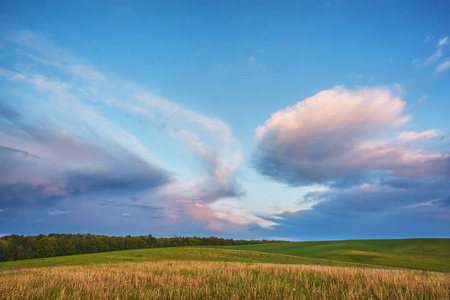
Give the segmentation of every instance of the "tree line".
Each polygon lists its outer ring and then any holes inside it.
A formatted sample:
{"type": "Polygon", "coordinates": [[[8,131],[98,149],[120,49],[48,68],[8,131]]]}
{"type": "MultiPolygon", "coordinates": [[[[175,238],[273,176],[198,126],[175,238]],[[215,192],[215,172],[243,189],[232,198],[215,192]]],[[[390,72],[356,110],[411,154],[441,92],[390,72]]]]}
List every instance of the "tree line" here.
{"type": "Polygon", "coordinates": [[[37,258],[71,255],[134,249],[154,248],[184,246],[201,246],[224,245],[240,245],[270,243],[279,241],[257,240],[242,240],[226,239],[214,237],[154,237],[150,234],[147,236],[111,236],[87,234],[57,234],[53,233],[48,235],[29,236],[19,235],[11,235],[0,237],[0,261],[8,261],[37,258]]]}

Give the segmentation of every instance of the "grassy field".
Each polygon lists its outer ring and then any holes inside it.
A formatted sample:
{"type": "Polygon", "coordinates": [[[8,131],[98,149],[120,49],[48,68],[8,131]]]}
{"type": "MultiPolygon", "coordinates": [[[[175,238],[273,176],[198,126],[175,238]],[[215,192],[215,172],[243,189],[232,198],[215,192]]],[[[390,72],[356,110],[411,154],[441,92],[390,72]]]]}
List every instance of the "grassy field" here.
{"type": "Polygon", "coordinates": [[[450,274],[448,270],[448,240],[393,240],[389,241],[357,241],[286,243],[220,248],[182,247],[132,250],[18,261],[0,263],[0,299],[231,299],[450,299],[450,274]],[[389,269],[380,266],[380,261],[367,258],[368,253],[375,253],[383,258],[383,262],[389,269]],[[422,268],[422,270],[395,269],[395,267],[422,268]],[[359,259],[355,259],[355,252],[362,253],[359,259]],[[401,261],[395,261],[394,257],[400,257],[401,261]],[[420,256],[424,261],[419,265],[420,256]],[[436,261],[442,262],[440,268],[436,261]]]}
{"type": "Polygon", "coordinates": [[[364,264],[342,262],[323,259],[308,258],[272,253],[268,253],[249,251],[239,251],[228,249],[189,247],[175,247],[171,248],[142,249],[78,255],[35,259],[4,262],[0,263],[0,271],[30,268],[66,266],[109,264],[116,263],[133,262],[138,263],[146,261],[204,261],[227,262],[264,263],[281,264],[302,264],[332,266],[357,266],[364,267],[364,264]]]}
{"type": "Polygon", "coordinates": [[[369,269],[341,267],[230,262],[166,261],[128,263],[102,264],[78,266],[67,266],[13,270],[0,272],[0,299],[6,299],[220,299],[449,299],[450,274],[422,271],[369,269]]]}
{"type": "Polygon", "coordinates": [[[250,245],[242,246],[227,246],[226,249],[231,249],[283,254],[307,258],[325,259],[337,262],[347,262],[381,266],[450,272],[450,239],[404,239],[402,240],[360,240],[338,241],[302,242],[250,245]]]}

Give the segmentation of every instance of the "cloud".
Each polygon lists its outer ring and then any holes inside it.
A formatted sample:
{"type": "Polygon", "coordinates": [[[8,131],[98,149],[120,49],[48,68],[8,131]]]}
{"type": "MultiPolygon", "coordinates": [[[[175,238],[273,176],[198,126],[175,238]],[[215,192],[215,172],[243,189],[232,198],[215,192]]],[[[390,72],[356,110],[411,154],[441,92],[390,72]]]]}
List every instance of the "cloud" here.
{"type": "Polygon", "coordinates": [[[13,121],[18,119],[19,117],[19,113],[14,109],[8,105],[4,104],[1,101],[0,104],[0,120],[4,122],[4,121],[13,122],[13,121]]]}
{"type": "Polygon", "coordinates": [[[408,142],[418,142],[426,140],[443,135],[443,132],[442,132],[438,130],[427,130],[429,131],[419,132],[403,132],[399,134],[398,139],[403,142],[407,143],[408,142]]]}
{"type": "Polygon", "coordinates": [[[0,131],[0,135],[5,145],[0,145],[0,162],[4,166],[0,171],[0,193],[2,201],[33,201],[41,199],[102,191],[133,190],[151,189],[166,184],[171,180],[167,172],[146,162],[116,145],[109,149],[89,142],[67,132],[53,129],[38,129],[16,123],[16,129],[21,129],[22,135],[13,134],[0,131]]]}
{"type": "Polygon", "coordinates": [[[427,65],[428,65],[437,61],[443,56],[443,53],[441,49],[439,47],[433,55],[432,55],[426,60],[424,64],[427,65]]]}
{"type": "Polygon", "coordinates": [[[261,63],[258,59],[253,56],[252,56],[247,59],[241,61],[241,62],[246,68],[256,70],[262,73],[268,72],[267,71],[267,69],[265,65],[261,63]]]}
{"type": "MultiPolygon", "coordinates": [[[[27,205],[37,211],[44,205],[42,220],[51,211],[57,211],[49,207],[58,201],[58,210],[76,212],[81,207],[95,205],[88,202],[98,203],[101,207],[94,207],[92,212],[84,211],[84,215],[101,220],[98,210],[108,209],[108,215],[122,215],[125,206],[133,216],[129,221],[158,218],[159,227],[175,228],[173,226],[198,229],[237,230],[242,227],[238,221],[221,218],[217,207],[208,205],[225,198],[242,196],[243,192],[235,178],[241,162],[240,144],[234,139],[230,127],[222,121],[188,109],[140,86],[111,74],[102,73],[87,62],[52,44],[48,39],[28,31],[10,33],[3,41],[9,46],[1,51],[10,51],[20,64],[8,64],[0,68],[0,80],[6,83],[13,98],[0,100],[0,160],[6,167],[0,171],[0,198],[24,209],[27,205]],[[131,203],[122,201],[120,197],[135,197],[143,197],[139,201],[131,203]],[[183,205],[179,200],[186,200],[183,205]]],[[[249,219],[245,224],[261,222],[259,217],[249,219]]],[[[87,223],[86,217],[73,213],[70,218],[82,218],[87,223]]]]}
{"type": "Polygon", "coordinates": [[[270,228],[277,224],[261,216],[257,216],[250,212],[246,211],[246,209],[235,204],[224,200],[222,200],[214,203],[209,206],[211,208],[215,211],[215,215],[219,218],[230,222],[234,224],[244,225],[253,224],[257,224],[261,227],[266,228],[270,228]]]}
{"type": "MultiPolygon", "coordinates": [[[[261,173],[281,182],[296,186],[315,184],[356,185],[383,175],[395,176],[416,177],[450,176],[450,154],[427,152],[414,144],[406,146],[389,138],[389,133],[408,122],[412,118],[404,112],[405,103],[385,88],[363,88],[353,91],[338,87],[321,92],[292,106],[275,113],[261,126],[256,130],[257,140],[254,152],[254,165],[261,173]]],[[[427,138],[435,131],[419,134],[403,133],[403,138],[427,138]]]]}
{"type": "Polygon", "coordinates": [[[445,38],[440,39],[437,45],[440,46],[446,45],[448,43],[447,39],[449,38],[447,37],[443,37],[445,38]]]}
{"type": "Polygon", "coordinates": [[[302,210],[294,212],[286,212],[280,215],[279,225],[275,227],[273,231],[288,232],[295,231],[294,237],[309,240],[375,238],[408,238],[425,236],[430,237],[444,237],[449,235],[450,217],[450,208],[448,198],[450,187],[448,180],[442,179],[430,179],[426,180],[408,179],[399,179],[398,185],[389,185],[384,182],[377,184],[364,184],[347,188],[334,188],[322,193],[320,201],[309,210],[302,210]]]}
{"type": "MultiPolygon", "coordinates": [[[[21,55],[30,61],[29,66],[37,65],[41,68],[23,68],[19,70],[3,70],[0,76],[30,85],[35,89],[51,94],[60,109],[58,113],[62,114],[69,109],[73,113],[78,113],[78,119],[86,120],[92,129],[93,125],[98,134],[111,140],[148,161],[154,161],[161,158],[151,152],[152,149],[144,146],[140,137],[134,136],[112,122],[107,118],[103,117],[101,111],[94,109],[101,104],[121,111],[135,118],[143,119],[151,124],[158,124],[158,130],[165,135],[163,143],[172,140],[176,140],[186,145],[203,165],[208,172],[207,176],[215,181],[214,185],[223,190],[222,194],[237,194],[232,189],[237,187],[234,178],[241,161],[241,152],[239,143],[233,138],[229,126],[220,120],[211,118],[185,108],[159,95],[153,93],[137,85],[112,75],[104,74],[64,50],[52,45],[47,39],[28,31],[20,31],[11,34],[10,40],[15,44],[20,46],[21,55]],[[63,104],[62,99],[66,99],[68,104],[63,104]]],[[[79,131],[80,125],[71,130],[79,131]]],[[[204,177],[205,173],[199,176],[204,177]]]]}
{"type": "Polygon", "coordinates": [[[429,236],[448,236],[449,217],[450,169],[450,153],[443,151],[432,151],[431,146],[442,146],[444,134],[441,130],[430,130],[419,132],[400,130],[413,118],[405,112],[405,102],[385,88],[362,88],[350,91],[340,86],[317,94],[273,114],[256,132],[257,139],[254,150],[254,166],[262,173],[277,181],[294,186],[307,186],[313,184],[321,184],[320,188],[313,189],[298,199],[299,209],[280,213],[273,228],[274,234],[296,231],[292,238],[311,239],[386,238],[429,236]]]}
{"type": "Polygon", "coordinates": [[[38,200],[103,191],[116,192],[120,190],[136,191],[155,188],[168,183],[171,179],[169,173],[143,159],[139,156],[118,144],[107,139],[97,136],[95,141],[61,129],[55,128],[45,122],[38,124],[30,123],[28,119],[18,111],[3,103],[0,116],[0,161],[3,167],[0,171],[0,193],[2,201],[13,201],[18,205],[24,201],[29,203],[38,200]]]}
{"type": "Polygon", "coordinates": [[[436,73],[440,73],[449,69],[450,69],[450,60],[447,60],[445,61],[440,64],[439,65],[436,70],[436,73]]]}
{"type": "Polygon", "coordinates": [[[51,215],[58,215],[71,213],[69,211],[53,210],[52,211],[48,211],[48,214],[51,215]]]}
{"type": "Polygon", "coordinates": [[[301,207],[302,210],[309,209],[310,209],[315,205],[327,199],[327,196],[330,190],[329,188],[320,188],[318,189],[312,190],[306,193],[306,194],[299,198],[298,203],[301,207]]]}
{"type": "Polygon", "coordinates": [[[443,55],[442,46],[446,45],[447,43],[447,37],[440,39],[438,43],[437,42],[437,47],[436,52],[432,55],[425,61],[425,65],[427,65],[435,62],[439,60],[443,55]]]}
{"type": "Polygon", "coordinates": [[[449,69],[450,67],[450,61],[449,59],[445,59],[445,61],[442,61],[443,55],[444,55],[443,50],[445,48],[444,46],[448,44],[448,37],[444,37],[439,40],[437,44],[437,48],[434,54],[429,57],[425,62],[424,65],[426,66],[434,63],[438,63],[438,65],[435,71],[436,74],[440,73],[449,69]]]}

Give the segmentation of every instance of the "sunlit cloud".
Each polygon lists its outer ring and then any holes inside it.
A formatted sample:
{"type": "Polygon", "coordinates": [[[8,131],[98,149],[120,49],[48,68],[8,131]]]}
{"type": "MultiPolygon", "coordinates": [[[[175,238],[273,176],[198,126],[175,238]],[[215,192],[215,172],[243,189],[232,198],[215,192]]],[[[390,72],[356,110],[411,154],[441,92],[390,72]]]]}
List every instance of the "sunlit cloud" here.
{"type": "Polygon", "coordinates": [[[10,0],[0,11],[0,227],[2,233],[36,234],[53,232],[111,234],[129,234],[225,236],[236,238],[256,238],[279,237],[288,239],[335,238],[368,238],[362,231],[388,237],[392,225],[401,238],[415,232],[430,237],[434,231],[448,237],[450,181],[450,142],[448,135],[446,80],[450,69],[449,58],[448,5],[413,3],[399,18],[396,14],[405,4],[393,3],[389,8],[375,0],[360,5],[296,1],[289,4],[235,6],[231,3],[202,5],[200,18],[189,2],[182,2],[176,11],[168,1],[131,1],[124,5],[103,6],[84,1],[56,1],[24,4],[10,0]]]}
{"type": "Polygon", "coordinates": [[[398,139],[403,142],[418,142],[427,140],[433,138],[437,137],[441,137],[443,136],[443,132],[439,130],[427,130],[429,131],[419,132],[414,132],[410,131],[408,132],[402,132],[399,134],[398,139]]]}
{"type": "Polygon", "coordinates": [[[215,214],[218,218],[229,221],[229,222],[241,225],[256,224],[264,228],[270,228],[275,225],[277,225],[277,223],[267,219],[258,216],[253,213],[247,211],[244,207],[240,207],[228,201],[222,200],[209,205],[215,212],[215,214]]]}
{"type": "MultiPolygon", "coordinates": [[[[304,185],[316,183],[352,184],[363,180],[377,172],[388,172],[395,175],[412,177],[447,176],[450,155],[446,153],[432,153],[411,145],[407,147],[399,145],[389,138],[389,133],[408,122],[411,117],[404,112],[405,103],[386,89],[378,88],[369,88],[352,91],[337,86],[334,89],[320,92],[314,96],[276,113],[262,126],[257,129],[258,141],[255,150],[255,166],[262,173],[280,181],[295,185],[304,185]]],[[[437,130],[419,134],[405,133],[399,135],[405,140],[418,140],[437,135],[437,130]]]]}
{"type": "MultiPolygon", "coordinates": [[[[254,166],[263,174],[277,181],[286,183],[293,186],[304,186],[314,184],[320,184],[325,187],[311,190],[298,199],[298,205],[304,207],[294,211],[281,213],[276,227],[293,226],[300,229],[304,235],[309,236],[304,226],[314,226],[324,236],[339,236],[338,229],[348,232],[353,223],[366,219],[366,225],[384,227],[382,214],[397,216],[409,224],[414,221],[420,208],[424,218],[430,218],[434,215],[439,215],[440,223],[448,210],[448,199],[450,171],[450,154],[446,151],[433,150],[428,146],[443,143],[444,132],[434,129],[421,132],[401,131],[411,122],[412,116],[406,113],[404,101],[387,88],[362,88],[355,90],[349,90],[343,87],[336,87],[330,90],[323,91],[292,106],[276,112],[265,123],[256,129],[257,141],[254,152],[254,166]],[[335,220],[326,223],[325,219],[335,220]],[[327,226],[336,226],[335,230],[327,226]]],[[[352,236],[365,235],[356,228],[352,236]]],[[[384,228],[382,233],[386,236],[388,228],[384,228]]]]}

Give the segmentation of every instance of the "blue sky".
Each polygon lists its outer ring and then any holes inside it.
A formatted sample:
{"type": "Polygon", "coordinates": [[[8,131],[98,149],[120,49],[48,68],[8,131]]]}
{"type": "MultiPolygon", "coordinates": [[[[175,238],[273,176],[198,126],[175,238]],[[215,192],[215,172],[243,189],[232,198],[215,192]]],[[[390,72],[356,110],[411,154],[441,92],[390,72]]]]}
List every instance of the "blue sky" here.
{"type": "Polygon", "coordinates": [[[0,11],[0,234],[34,234],[56,232],[85,232],[114,235],[207,236],[304,240],[371,238],[450,237],[450,145],[449,141],[450,31],[450,4],[441,1],[235,1],[1,1],[0,11]]]}

